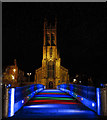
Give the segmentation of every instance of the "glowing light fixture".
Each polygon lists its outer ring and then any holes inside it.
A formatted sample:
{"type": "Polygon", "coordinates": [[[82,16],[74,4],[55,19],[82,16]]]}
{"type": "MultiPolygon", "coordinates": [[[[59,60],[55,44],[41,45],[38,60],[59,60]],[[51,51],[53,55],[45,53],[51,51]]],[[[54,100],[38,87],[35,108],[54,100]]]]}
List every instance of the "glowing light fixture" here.
{"type": "Polygon", "coordinates": [[[16,72],[16,69],[13,69],[14,72],[16,72]]]}
{"type": "Polygon", "coordinates": [[[58,110],[58,112],[65,112],[63,113],[67,112],[68,114],[68,112],[75,113],[85,113],[87,111],[83,110],[77,110],[65,109],[60,109],[62,110],[58,110]]]}
{"type": "Polygon", "coordinates": [[[103,87],[104,87],[104,84],[101,83],[100,86],[103,87]]]}
{"type": "Polygon", "coordinates": [[[27,73],[28,77],[29,75],[29,80],[28,80],[30,83],[30,79],[31,73],[27,73]]]}
{"type": "Polygon", "coordinates": [[[55,107],[55,105],[50,105],[52,104],[48,105],[50,104],[44,104],[42,105],[33,105],[23,107],[25,108],[48,108],[55,107]]]}
{"type": "Polygon", "coordinates": [[[12,79],[16,79],[15,78],[12,74],[12,79]]]}
{"type": "Polygon", "coordinates": [[[100,97],[100,88],[97,88],[97,114],[100,115],[101,114],[100,111],[100,102],[101,104],[100,97]]]}
{"type": "Polygon", "coordinates": [[[94,105],[96,104],[92,103],[92,107],[96,106],[94,105]]]}
{"type": "Polygon", "coordinates": [[[73,98],[63,98],[51,97],[36,97],[35,100],[42,99],[42,100],[45,99],[51,100],[49,99],[58,100],[73,100],[73,98]]]}
{"type": "Polygon", "coordinates": [[[83,98],[80,99],[83,100],[83,98]]]}
{"type": "Polygon", "coordinates": [[[54,95],[49,94],[47,95],[43,94],[45,95],[35,95],[35,97],[46,97],[44,96],[51,97],[62,97],[71,98],[71,96],[67,95],[59,95],[61,94],[57,95],[59,94],[56,95],[52,94],[54,95]]]}
{"type": "Polygon", "coordinates": [[[73,78],[73,82],[76,82],[78,80],[74,79],[73,78]]]}
{"type": "Polygon", "coordinates": [[[30,74],[32,73],[27,73],[28,76],[32,75],[30,74]]]}
{"type": "Polygon", "coordinates": [[[44,90],[44,92],[52,92],[50,91],[54,92],[52,91],[56,92],[54,91],[59,92],[60,92],[60,90],[54,89],[50,90],[52,89],[46,89],[48,90],[44,90]]]}
{"type": "Polygon", "coordinates": [[[31,104],[35,104],[33,103],[39,104],[37,103],[45,104],[43,103],[50,104],[80,104],[75,102],[74,102],[70,100],[71,101],[61,100],[32,100],[28,102],[31,104]]]}
{"type": "Polygon", "coordinates": [[[11,84],[9,84],[8,87],[11,87],[11,84]]]}
{"type": "Polygon", "coordinates": [[[22,100],[22,103],[24,103],[24,100],[22,100]]]}
{"type": "Polygon", "coordinates": [[[11,109],[10,113],[11,111],[10,116],[13,116],[14,114],[14,101],[15,97],[14,99],[15,95],[14,97],[15,93],[15,89],[13,88],[11,88],[11,96],[10,103],[11,109]]]}

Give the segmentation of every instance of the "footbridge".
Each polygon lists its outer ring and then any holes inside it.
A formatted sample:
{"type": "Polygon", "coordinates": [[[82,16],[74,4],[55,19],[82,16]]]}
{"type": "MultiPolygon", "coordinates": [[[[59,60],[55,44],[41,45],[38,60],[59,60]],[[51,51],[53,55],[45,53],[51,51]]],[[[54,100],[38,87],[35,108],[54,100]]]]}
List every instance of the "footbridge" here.
{"type": "Polygon", "coordinates": [[[2,104],[3,102],[2,106],[3,110],[2,111],[3,119],[12,119],[10,120],[19,119],[27,119],[25,118],[32,119],[61,119],[59,118],[64,119],[94,119],[98,118],[101,116],[107,116],[107,87],[99,88],[87,86],[72,84],[62,84],[57,86],[57,89],[46,89],[44,88],[46,87],[41,84],[34,84],[32,85],[27,85],[29,86],[11,88],[10,86],[3,88],[3,94],[2,99],[3,97],[2,104]]]}

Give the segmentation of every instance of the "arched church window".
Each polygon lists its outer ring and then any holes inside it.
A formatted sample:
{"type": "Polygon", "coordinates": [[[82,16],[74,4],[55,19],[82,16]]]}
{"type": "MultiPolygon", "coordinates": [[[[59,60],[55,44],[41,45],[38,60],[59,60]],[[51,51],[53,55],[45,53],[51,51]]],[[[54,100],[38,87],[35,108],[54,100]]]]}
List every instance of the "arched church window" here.
{"type": "Polygon", "coordinates": [[[48,64],[48,78],[54,78],[54,62],[53,61],[49,61],[48,64]]]}
{"type": "Polygon", "coordinates": [[[50,49],[50,57],[52,57],[52,46],[50,49]]]}

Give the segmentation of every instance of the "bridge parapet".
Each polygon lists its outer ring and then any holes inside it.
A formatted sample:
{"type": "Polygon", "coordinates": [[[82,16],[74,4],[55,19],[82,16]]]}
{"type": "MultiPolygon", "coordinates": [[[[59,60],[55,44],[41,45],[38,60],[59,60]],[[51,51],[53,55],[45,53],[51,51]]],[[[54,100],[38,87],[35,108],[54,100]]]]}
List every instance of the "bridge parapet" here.
{"type": "Polygon", "coordinates": [[[2,104],[3,102],[2,106],[3,110],[2,109],[3,113],[2,111],[2,117],[5,118],[13,116],[15,113],[16,112],[25,104],[34,96],[34,94],[39,92],[43,90],[44,88],[45,87],[41,84],[34,84],[32,85],[25,86],[23,87],[7,88],[6,87],[2,90],[4,94],[3,93],[3,97],[2,104]]]}
{"type": "Polygon", "coordinates": [[[99,115],[107,116],[107,87],[103,88],[99,88],[88,86],[79,85],[73,84],[62,84],[58,86],[57,87],[57,88],[68,93],[73,96],[73,97],[77,99],[86,106],[97,113],[99,115]]]}

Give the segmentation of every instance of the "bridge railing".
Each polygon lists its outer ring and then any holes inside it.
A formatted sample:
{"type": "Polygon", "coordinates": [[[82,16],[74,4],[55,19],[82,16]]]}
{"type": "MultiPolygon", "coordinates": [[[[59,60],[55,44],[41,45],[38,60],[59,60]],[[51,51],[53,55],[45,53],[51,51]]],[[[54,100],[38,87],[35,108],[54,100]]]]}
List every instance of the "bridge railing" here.
{"type": "Polygon", "coordinates": [[[58,85],[57,88],[63,91],[68,93],[73,96],[73,97],[77,99],[86,106],[97,113],[98,115],[102,115],[107,116],[107,87],[103,88],[99,88],[88,86],[79,85],[73,84],[60,84],[62,85],[58,85]]]}
{"type": "Polygon", "coordinates": [[[2,117],[5,118],[10,117],[14,115],[16,111],[17,111],[26,103],[34,96],[34,94],[39,92],[43,90],[44,88],[45,87],[41,84],[32,84],[34,85],[29,85],[21,87],[9,88],[3,88],[3,94],[4,92],[2,103],[3,103],[2,106],[2,112],[3,110],[2,117]]]}

